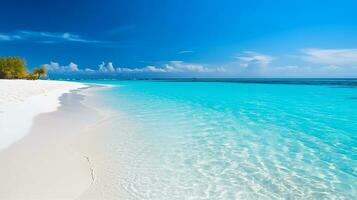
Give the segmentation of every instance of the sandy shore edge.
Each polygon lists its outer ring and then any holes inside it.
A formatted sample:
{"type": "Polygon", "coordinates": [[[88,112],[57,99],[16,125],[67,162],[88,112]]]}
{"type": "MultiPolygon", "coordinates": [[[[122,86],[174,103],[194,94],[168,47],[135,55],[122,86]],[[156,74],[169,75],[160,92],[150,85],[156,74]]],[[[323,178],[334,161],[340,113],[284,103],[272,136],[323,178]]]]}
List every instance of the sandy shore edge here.
{"type": "Polygon", "coordinates": [[[59,97],[65,93],[78,88],[87,87],[84,84],[75,82],[60,81],[38,80],[33,81],[27,80],[0,80],[0,150],[8,147],[25,136],[29,131],[32,125],[32,122],[35,116],[42,113],[52,112],[58,109],[60,105],[59,97]]]}
{"type": "Polygon", "coordinates": [[[30,126],[30,130],[28,134],[23,135],[21,139],[16,141],[6,148],[0,150],[0,199],[37,199],[78,199],[82,193],[90,187],[94,180],[94,171],[91,167],[90,158],[82,153],[78,144],[80,138],[81,132],[98,121],[102,116],[95,110],[80,103],[86,98],[81,91],[85,90],[89,90],[87,85],[79,84],[75,83],[69,87],[59,89],[51,94],[40,94],[26,98],[16,105],[25,104],[32,99],[38,99],[42,104],[46,103],[45,99],[54,98],[57,100],[51,102],[52,107],[48,108],[41,114],[37,114],[30,126]]]}

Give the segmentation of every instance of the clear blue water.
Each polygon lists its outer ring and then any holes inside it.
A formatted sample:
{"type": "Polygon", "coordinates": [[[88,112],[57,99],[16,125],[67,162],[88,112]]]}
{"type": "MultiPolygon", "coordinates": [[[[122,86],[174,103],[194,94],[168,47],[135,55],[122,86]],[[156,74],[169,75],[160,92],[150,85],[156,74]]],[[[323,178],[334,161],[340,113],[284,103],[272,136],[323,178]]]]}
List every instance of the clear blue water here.
{"type": "MultiPolygon", "coordinates": [[[[242,81],[200,82],[181,81],[94,81],[94,83],[112,84],[118,87],[100,91],[101,103],[125,118],[125,123],[136,128],[130,130],[130,136],[125,135],[128,128],[113,130],[110,139],[110,145],[113,167],[116,163],[125,163],[125,169],[113,169],[121,172],[113,176],[118,179],[118,189],[125,191],[128,199],[357,199],[357,80],[322,81],[317,80],[295,81],[287,80],[271,81],[242,81]]],[[[116,117],[110,122],[124,127],[123,117],[116,117]]]]}

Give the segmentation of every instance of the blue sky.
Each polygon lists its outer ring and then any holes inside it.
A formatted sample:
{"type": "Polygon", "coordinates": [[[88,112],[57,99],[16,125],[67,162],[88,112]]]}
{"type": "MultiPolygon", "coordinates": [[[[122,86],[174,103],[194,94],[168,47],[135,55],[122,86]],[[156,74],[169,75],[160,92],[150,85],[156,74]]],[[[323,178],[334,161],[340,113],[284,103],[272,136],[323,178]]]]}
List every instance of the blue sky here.
{"type": "Polygon", "coordinates": [[[122,77],[357,77],[357,1],[349,0],[308,0],[214,0],[179,0],[175,1],[161,0],[134,0],[130,1],[114,0],[79,0],[75,1],[65,0],[44,1],[36,0],[2,0],[0,16],[0,56],[21,56],[25,58],[30,68],[45,64],[52,74],[92,75],[97,74],[122,77]]]}

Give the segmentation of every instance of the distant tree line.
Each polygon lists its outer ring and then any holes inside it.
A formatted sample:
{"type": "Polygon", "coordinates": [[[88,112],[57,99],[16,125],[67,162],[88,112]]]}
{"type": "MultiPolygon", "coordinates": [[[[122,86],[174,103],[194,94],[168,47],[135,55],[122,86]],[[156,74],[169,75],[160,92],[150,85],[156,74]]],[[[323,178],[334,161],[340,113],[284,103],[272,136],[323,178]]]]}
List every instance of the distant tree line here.
{"type": "Polygon", "coordinates": [[[32,72],[29,73],[26,68],[26,63],[24,59],[20,57],[2,57],[4,58],[0,58],[0,79],[24,79],[35,80],[40,78],[41,77],[46,77],[47,75],[45,66],[41,66],[41,67],[33,69],[32,72]]]}

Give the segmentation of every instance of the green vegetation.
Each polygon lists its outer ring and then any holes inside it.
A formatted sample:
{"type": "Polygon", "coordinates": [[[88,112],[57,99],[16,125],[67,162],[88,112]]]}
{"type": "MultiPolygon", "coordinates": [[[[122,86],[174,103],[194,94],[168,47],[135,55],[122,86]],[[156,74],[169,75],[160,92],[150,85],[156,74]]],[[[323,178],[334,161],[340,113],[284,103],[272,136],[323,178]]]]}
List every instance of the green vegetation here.
{"type": "Polygon", "coordinates": [[[16,57],[10,57],[6,58],[0,58],[0,78],[9,79],[17,79],[26,78],[28,74],[28,73],[25,66],[25,62],[22,58],[16,57]]]}
{"type": "Polygon", "coordinates": [[[46,67],[45,66],[41,66],[41,67],[33,69],[31,74],[29,75],[36,77],[34,78],[39,79],[41,77],[46,77],[47,75],[46,71],[46,67]]]}
{"type": "Polygon", "coordinates": [[[46,72],[46,68],[43,66],[32,70],[32,73],[28,73],[28,72],[25,65],[25,60],[19,57],[6,57],[4,58],[0,58],[0,79],[26,79],[35,80],[40,78],[41,77],[45,77],[47,76],[46,72]]]}

